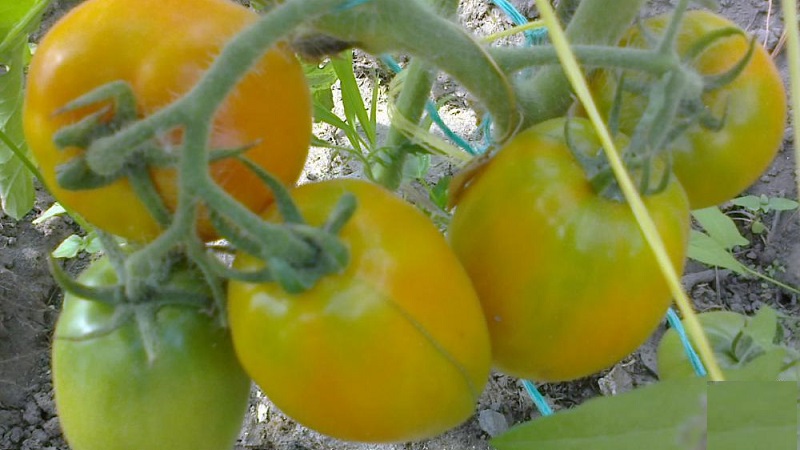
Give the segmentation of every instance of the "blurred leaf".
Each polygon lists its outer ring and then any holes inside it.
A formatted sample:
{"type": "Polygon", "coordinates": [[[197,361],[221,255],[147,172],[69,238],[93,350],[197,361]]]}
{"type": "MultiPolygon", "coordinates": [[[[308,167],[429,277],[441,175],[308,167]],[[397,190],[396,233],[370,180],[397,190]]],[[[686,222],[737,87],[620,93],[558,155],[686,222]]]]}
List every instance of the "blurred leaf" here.
{"type": "Polygon", "coordinates": [[[22,126],[23,80],[25,55],[28,51],[26,36],[22,35],[14,45],[0,55],[0,61],[8,71],[0,77],[0,130],[2,134],[0,138],[0,200],[2,204],[2,209],[10,216],[18,220],[22,218],[33,207],[35,196],[31,173],[20,157],[28,157],[22,126]]]}
{"type": "Polygon", "coordinates": [[[321,66],[313,64],[305,64],[304,66],[306,75],[312,95],[315,104],[329,111],[333,110],[334,104],[332,92],[331,88],[338,79],[332,65],[329,62],[321,66]]]}
{"type": "Polygon", "coordinates": [[[53,217],[66,213],[66,211],[60,203],[56,202],[52,206],[42,213],[35,219],[31,222],[35,225],[40,224],[53,217]]]}
{"type": "Polygon", "coordinates": [[[83,237],[73,234],[66,238],[52,253],[53,257],[58,258],[74,258],[84,247],[83,237]]]}
{"type": "Polygon", "coordinates": [[[430,154],[409,153],[404,163],[403,171],[404,170],[403,178],[420,179],[426,177],[431,165],[431,158],[430,154]]]}
{"type": "Polygon", "coordinates": [[[720,382],[709,384],[708,388],[707,449],[741,450],[766,449],[773,450],[795,450],[797,427],[796,405],[797,397],[797,385],[793,383],[759,382],[720,382]]]}
{"type": "Polygon", "coordinates": [[[697,448],[704,431],[704,402],[706,381],[694,378],[661,382],[616,396],[593,398],[576,408],[533,420],[513,428],[504,434],[491,440],[492,446],[498,450],[642,450],[681,450],[697,448]]]}
{"type": "Polygon", "coordinates": [[[731,203],[735,205],[740,206],[755,212],[759,212],[761,210],[762,206],[761,198],[757,196],[750,195],[732,199],[731,203]]]}
{"type": "Polygon", "coordinates": [[[784,211],[797,209],[800,205],[800,203],[790,199],[782,198],[770,198],[768,204],[770,209],[777,211],[784,211]]]}
{"type": "Polygon", "coordinates": [[[776,311],[768,306],[763,306],[749,321],[744,330],[744,332],[752,337],[757,344],[765,348],[769,347],[776,343],[776,338],[779,329],[778,318],[776,311]]]}
{"type": "Polygon", "coordinates": [[[748,274],[746,268],[731,255],[721,243],[707,235],[695,230],[691,230],[688,252],[688,257],[702,263],[710,266],[728,269],[742,275],[748,274]]]}
{"type": "Polygon", "coordinates": [[[440,178],[430,191],[429,197],[434,204],[443,210],[447,210],[448,196],[448,191],[449,185],[452,179],[452,176],[447,176],[440,178]]]}
{"type": "Polygon", "coordinates": [[[701,225],[709,237],[721,244],[724,249],[731,249],[736,246],[741,246],[748,245],[749,241],[741,235],[733,220],[720,211],[718,207],[712,207],[693,211],[692,215],[697,222],[701,225]]]}

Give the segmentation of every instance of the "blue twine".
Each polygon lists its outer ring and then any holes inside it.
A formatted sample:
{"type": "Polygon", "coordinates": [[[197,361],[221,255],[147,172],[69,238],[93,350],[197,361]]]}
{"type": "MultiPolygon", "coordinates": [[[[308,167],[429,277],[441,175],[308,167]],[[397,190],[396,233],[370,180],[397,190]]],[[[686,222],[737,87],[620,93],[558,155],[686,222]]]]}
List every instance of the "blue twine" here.
{"type": "Polygon", "coordinates": [[[339,12],[370,2],[372,0],[348,0],[334,9],[334,11],[339,12]]]}
{"type": "MultiPolygon", "coordinates": [[[[454,132],[445,124],[438,112],[436,105],[432,100],[427,100],[425,107],[426,111],[433,121],[441,131],[457,145],[472,155],[476,155],[476,151],[469,143],[454,132]]],[[[402,69],[394,58],[389,55],[382,55],[380,58],[390,69],[396,73],[402,72],[402,69]]]]}
{"type": "Polygon", "coordinates": [[[552,409],[549,405],[546,400],[531,381],[527,380],[522,380],[523,385],[525,389],[533,401],[535,405],[541,414],[545,416],[553,415],[554,413],[552,409]]]}
{"type": "Polygon", "coordinates": [[[705,377],[707,372],[703,364],[688,338],[688,337],[681,321],[674,309],[670,307],[667,314],[667,318],[670,325],[678,334],[685,352],[691,363],[697,375],[701,377],[705,377]]]}
{"type": "MultiPolygon", "coordinates": [[[[506,0],[491,0],[495,5],[502,9],[507,16],[517,25],[523,25],[528,23],[527,18],[520,13],[515,7],[506,0]]],[[[547,36],[547,31],[544,27],[539,29],[531,30],[527,30],[523,32],[526,38],[528,45],[538,45],[543,43],[547,36]]]]}

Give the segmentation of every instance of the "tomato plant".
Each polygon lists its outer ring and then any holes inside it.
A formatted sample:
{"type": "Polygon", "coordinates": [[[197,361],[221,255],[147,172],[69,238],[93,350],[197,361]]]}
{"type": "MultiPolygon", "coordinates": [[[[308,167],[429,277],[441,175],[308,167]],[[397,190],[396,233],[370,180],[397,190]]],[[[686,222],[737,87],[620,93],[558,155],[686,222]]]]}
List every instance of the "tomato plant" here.
{"type": "MultiPolygon", "coordinates": [[[[752,55],[743,70],[731,82],[704,92],[702,98],[706,114],[710,113],[719,124],[703,124],[697,121],[668,145],[673,161],[673,169],[687,193],[692,209],[708,207],[730,200],[752,184],[768,167],[781,145],[786,119],[786,95],[780,75],[768,52],[756,44],[752,55]]],[[[721,76],[734,68],[748,53],[750,41],[734,23],[709,11],[695,10],[686,13],[679,29],[677,48],[679,55],[703,77],[721,76]],[[719,38],[696,55],[689,57],[699,44],[711,34],[723,32],[727,29],[738,31],[719,38]]],[[[638,94],[623,95],[620,116],[620,129],[625,133],[632,133],[647,104],[648,98],[638,94]]],[[[606,72],[602,72],[595,81],[598,104],[606,111],[610,111],[617,85],[617,80],[606,72]]],[[[656,35],[662,34],[669,20],[669,15],[660,15],[644,21],[641,27],[656,35]]],[[[622,41],[622,46],[641,47],[647,43],[639,27],[634,27],[622,41]]],[[[626,83],[634,84],[647,81],[642,74],[625,72],[626,83]]]]}
{"type": "MultiPolygon", "coordinates": [[[[68,112],[59,112],[67,103],[100,86],[116,80],[125,80],[133,88],[139,116],[147,116],[172,102],[191,89],[226,42],[241,30],[257,20],[257,14],[228,0],[148,0],[133,2],[122,0],[89,0],[76,7],[57,23],[41,41],[30,65],[24,109],[25,136],[44,177],[44,182],[58,200],[82,215],[92,224],[110,233],[136,240],[151,240],[162,230],[124,178],[102,187],[90,190],[68,190],[59,185],[56,178],[60,166],[84,151],[77,148],[58,149],[53,142],[54,133],[65,125],[74,124],[105,105],[87,107],[68,112]]],[[[281,46],[270,50],[238,84],[214,117],[211,145],[214,149],[233,149],[250,146],[245,155],[289,185],[296,181],[304,164],[310,139],[311,116],[310,97],[302,68],[289,49],[281,46]]],[[[248,169],[236,160],[226,159],[211,163],[210,170],[212,178],[238,200],[255,212],[263,211],[271,202],[271,194],[248,169]]],[[[173,210],[177,202],[176,170],[171,167],[151,168],[151,176],[167,207],[173,210]]],[[[180,129],[159,136],[159,144],[170,153],[181,143],[180,129]]],[[[199,234],[206,239],[213,239],[216,233],[206,219],[198,223],[199,234]]]]}
{"type": "MultiPolygon", "coordinates": [[[[449,231],[450,243],[473,281],[489,325],[495,367],[512,375],[543,381],[559,381],[582,377],[613,365],[643,343],[665,314],[671,298],[669,290],[627,204],[597,194],[565,141],[565,119],[551,119],[520,134],[492,158],[483,170],[474,177],[459,200],[449,231]]],[[[688,203],[680,186],[673,178],[663,191],[644,198],[678,273],[682,267],[688,242],[689,220],[688,203]]],[[[596,150],[601,147],[588,121],[576,118],[568,123],[571,143],[582,149],[596,150]]]]}
{"type": "MultiPolygon", "coordinates": [[[[229,282],[228,301],[230,324],[236,351],[246,371],[282,411],[310,428],[340,439],[375,442],[404,441],[431,437],[459,424],[470,416],[488,376],[490,361],[488,332],[479,304],[468,278],[440,233],[421,213],[383,189],[367,182],[343,179],[300,186],[291,195],[310,224],[321,225],[334,202],[347,191],[355,195],[359,206],[340,234],[350,251],[350,263],[344,272],[322,278],[312,289],[298,295],[289,295],[275,283],[253,284],[235,281],[229,282]]],[[[262,261],[241,252],[234,261],[237,268],[250,270],[263,267],[262,261]]],[[[275,221],[277,213],[273,210],[264,217],[275,221]]]]}
{"type": "MultiPolygon", "coordinates": [[[[193,450],[217,450],[230,448],[236,440],[247,405],[250,382],[237,361],[227,330],[218,326],[211,317],[191,306],[165,306],[157,311],[155,319],[156,358],[149,362],[142,340],[141,329],[133,319],[111,331],[116,319],[115,307],[67,294],[56,326],[52,358],[52,368],[56,405],[61,425],[72,450],[154,450],[158,449],[193,450]]],[[[93,263],[79,279],[90,286],[111,286],[117,282],[117,276],[106,258],[93,263]]]]}
{"type": "MultiPolygon", "coordinates": [[[[726,380],[737,381],[800,381],[800,352],[782,343],[784,331],[777,320],[777,313],[765,305],[753,318],[730,311],[712,311],[699,314],[698,319],[705,333],[708,337],[716,358],[724,372],[726,380]]],[[[669,329],[662,338],[657,348],[657,362],[659,378],[665,380],[695,377],[695,372],[685,352],[679,336],[675,329],[669,329]]]]}

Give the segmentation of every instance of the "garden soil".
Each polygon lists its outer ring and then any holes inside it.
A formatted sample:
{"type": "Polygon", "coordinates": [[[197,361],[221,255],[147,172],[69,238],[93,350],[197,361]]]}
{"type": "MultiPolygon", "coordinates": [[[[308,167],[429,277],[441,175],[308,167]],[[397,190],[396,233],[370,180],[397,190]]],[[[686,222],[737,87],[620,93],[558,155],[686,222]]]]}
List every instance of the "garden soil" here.
{"type": "MultiPolygon", "coordinates": [[[[60,450],[68,448],[61,434],[53,400],[49,364],[49,352],[53,328],[63,296],[47,269],[47,255],[66,237],[79,230],[69,218],[59,217],[36,224],[31,222],[52,203],[52,198],[40,190],[35,209],[21,221],[0,216],[0,450],[60,450]]],[[[334,440],[308,430],[282,414],[255,387],[236,450],[314,450],[318,449],[377,450],[424,449],[489,450],[489,438],[516,424],[536,419],[540,415],[518,380],[498,373],[493,373],[473,417],[461,426],[437,438],[423,442],[388,445],[353,444],[334,440]]],[[[684,284],[699,310],[729,310],[750,314],[766,304],[793,317],[800,317],[800,305],[796,296],[773,285],[690,263],[684,278],[684,284]]],[[[653,338],[633,355],[611,369],[600,374],[573,382],[540,385],[543,394],[556,411],[571,408],[592,397],[617,394],[656,381],[655,344],[666,327],[663,323],[653,338]]],[[[769,230],[761,235],[748,234],[744,221],[742,231],[752,242],[736,256],[752,267],[773,273],[778,280],[800,287],[800,216],[795,212],[771,213],[762,219],[769,230]]],[[[786,75],[786,58],[780,51],[782,28],[779,3],[768,0],[722,0],[722,13],[753,34],[771,50],[777,49],[776,61],[786,75]]],[[[783,148],[771,167],[748,193],[767,196],[797,198],[791,145],[792,135],[790,125],[786,131],[783,148]]],[[[477,139],[475,114],[467,107],[470,103],[467,95],[445,78],[439,78],[434,94],[450,98],[443,109],[445,119],[456,132],[468,138],[477,139]]],[[[462,22],[478,34],[487,34],[508,26],[506,17],[486,0],[463,0],[460,11],[462,22]]],[[[357,167],[348,158],[316,149],[312,154],[303,181],[307,182],[337,176],[357,176],[357,167]]],[[[44,26],[80,1],[56,0],[44,26]]],[[[65,264],[68,271],[76,275],[89,262],[90,256],[82,255],[65,264]]],[[[357,67],[365,73],[377,65],[373,59],[362,55],[357,60],[357,67]]],[[[419,186],[408,185],[401,192],[411,200],[422,198],[419,186]]],[[[318,133],[326,139],[343,143],[343,137],[329,129],[319,128],[318,133]]],[[[651,1],[650,13],[664,11],[675,1],[651,1]]],[[[434,164],[437,175],[454,170],[447,163],[434,164]]],[[[531,1],[516,0],[533,17],[536,13],[531,1]]],[[[796,345],[799,338],[795,329],[788,338],[796,345]]],[[[369,88],[369,77],[363,77],[365,88],[369,88]]]]}

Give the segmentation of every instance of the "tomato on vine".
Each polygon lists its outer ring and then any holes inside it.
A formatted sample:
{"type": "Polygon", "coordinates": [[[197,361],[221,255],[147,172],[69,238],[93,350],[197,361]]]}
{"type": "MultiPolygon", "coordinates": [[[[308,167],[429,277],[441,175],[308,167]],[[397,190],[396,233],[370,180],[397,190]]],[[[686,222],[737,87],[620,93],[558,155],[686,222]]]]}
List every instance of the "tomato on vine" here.
{"type": "MultiPolygon", "coordinates": [[[[438,230],[415,208],[376,185],[362,181],[341,179],[300,186],[291,195],[310,225],[323,225],[332,205],[346,192],[356,196],[358,207],[339,235],[350,251],[350,261],[344,272],[323,277],[313,288],[298,295],[289,295],[276,283],[250,283],[231,280],[228,292],[229,319],[236,351],[246,371],[281,410],[305,426],[339,439],[372,442],[410,441],[431,437],[458,425],[471,415],[490,371],[489,337],[479,303],[469,279],[438,230]]],[[[259,270],[265,263],[245,253],[238,254],[233,266],[242,270],[259,270]]],[[[264,218],[276,221],[278,213],[272,208],[264,218]]]]}
{"type": "MultiPolygon", "coordinates": [[[[218,450],[232,448],[239,433],[248,402],[250,382],[237,360],[228,331],[218,325],[211,316],[192,306],[165,306],[157,311],[154,322],[156,358],[149,360],[138,323],[134,318],[122,324],[116,324],[118,310],[113,306],[84,299],[68,293],[56,326],[52,354],[52,372],[56,405],[60,423],[71,450],[218,450]]],[[[78,279],[90,287],[106,287],[115,285],[118,277],[106,257],[93,263],[78,279]]]]}
{"type": "MultiPolygon", "coordinates": [[[[72,10],[54,26],[41,41],[30,65],[24,108],[24,124],[26,139],[41,170],[46,185],[57,199],[104,231],[138,241],[150,241],[161,232],[161,228],[135,193],[127,179],[121,178],[105,186],[89,190],[70,190],[60,186],[56,178],[61,166],[84,152],[78,147],[59,149],[53,142],[55,133],[64,126],[75,124],[107,105],[98,105],[65,112],[59,110],[76,98],[110,82],[122,80],[131,85],[139,117],[148,116],[179,98],[193,87],[226,43],[237,33],[258,19],[255,12],[227,0],[88,0],[72,10]]],[[[302,68],[286,45],[272,48],[239,83],[216,113],[210,141],[212,148],[230,150],[249,147],[244,154],[287,184],[295,183],[305,163],[311,130],[310,94],[302,68]]],[[[245,166],[233,159],[225,159],[211,163],[211,178],[255,213],[262,211],[272,202],[271,194],[245,166]]],[[[173,210],[177,201],[176,170],[170,166],[150,169],[150,174],[166,206],[173,210]]],[[[159,137],[159,144],[169,153],[182,142],[180,129],[159,137]]],[[[207,220],[201,219],[197,226],[200,236],[210,241],[217,235],[207,220]]]]}
{"type": "MultiPolygon", "coordinates": [[[[787,110],[785,90],[779,73],[769,53],[759,45],[755,44],[749,61],[731,82],[702,92],[703,113],[710,114],[711,120],[695,122],[669,144],[667,150],[673,160],[673,170],[687,192],[692,210],[720,204],[733,198],[755,182],[773,160],[782,142],[787,110]]],[[[726,74],[747,56],[751,43],[737,25],[718,15],[704,10],[691,10],[683,17],[677,37],[677,49],[679,56],[702,76],[708,79],[726,74]],[[715,33],[725,33],[695,55],[698,46],[715,33]]],[[[648,99],[640,94],[627,93],[622,97],[619,125],[623,133],[632,133],[645,109],[648,99]]],[[[669,14],[646,19],[639,27],[634,27],[622,41],[621,46],[644,47],[647,41],[642,35],[642,29],[657,36],[662,35],[669,21],[669,14]]],[[[619,79],[602,70],[593,82],[596,100],[601,108],[607,113],[611,110],[619,79]]],[[[639,73],[625,71],[625,83],[632,85],[654,81],[639,73]]]]}
{"type": "MultiPolygon", "coordinates": [[[[592,157],[601,148],[590,123],[584,119],[558,119],[549,120],[517,135],[474,176],[461,194],[449,230],[449,240],[477,290],[490,330],[495,367],[509,374],[541,381],[562,381],[583,377],[613,365],[641,345],[663,318],[671,299],[670,292],[627,203],[598,194],[574,152],[588,151],[580,157],[592,157]],[[568,127],[572,152],[564,135],[568,127]]],[[[689,211],[684,191],[672,176],[662,191],[644,198],[677,272],[681,271],[688,243],[689,211]]]]}

